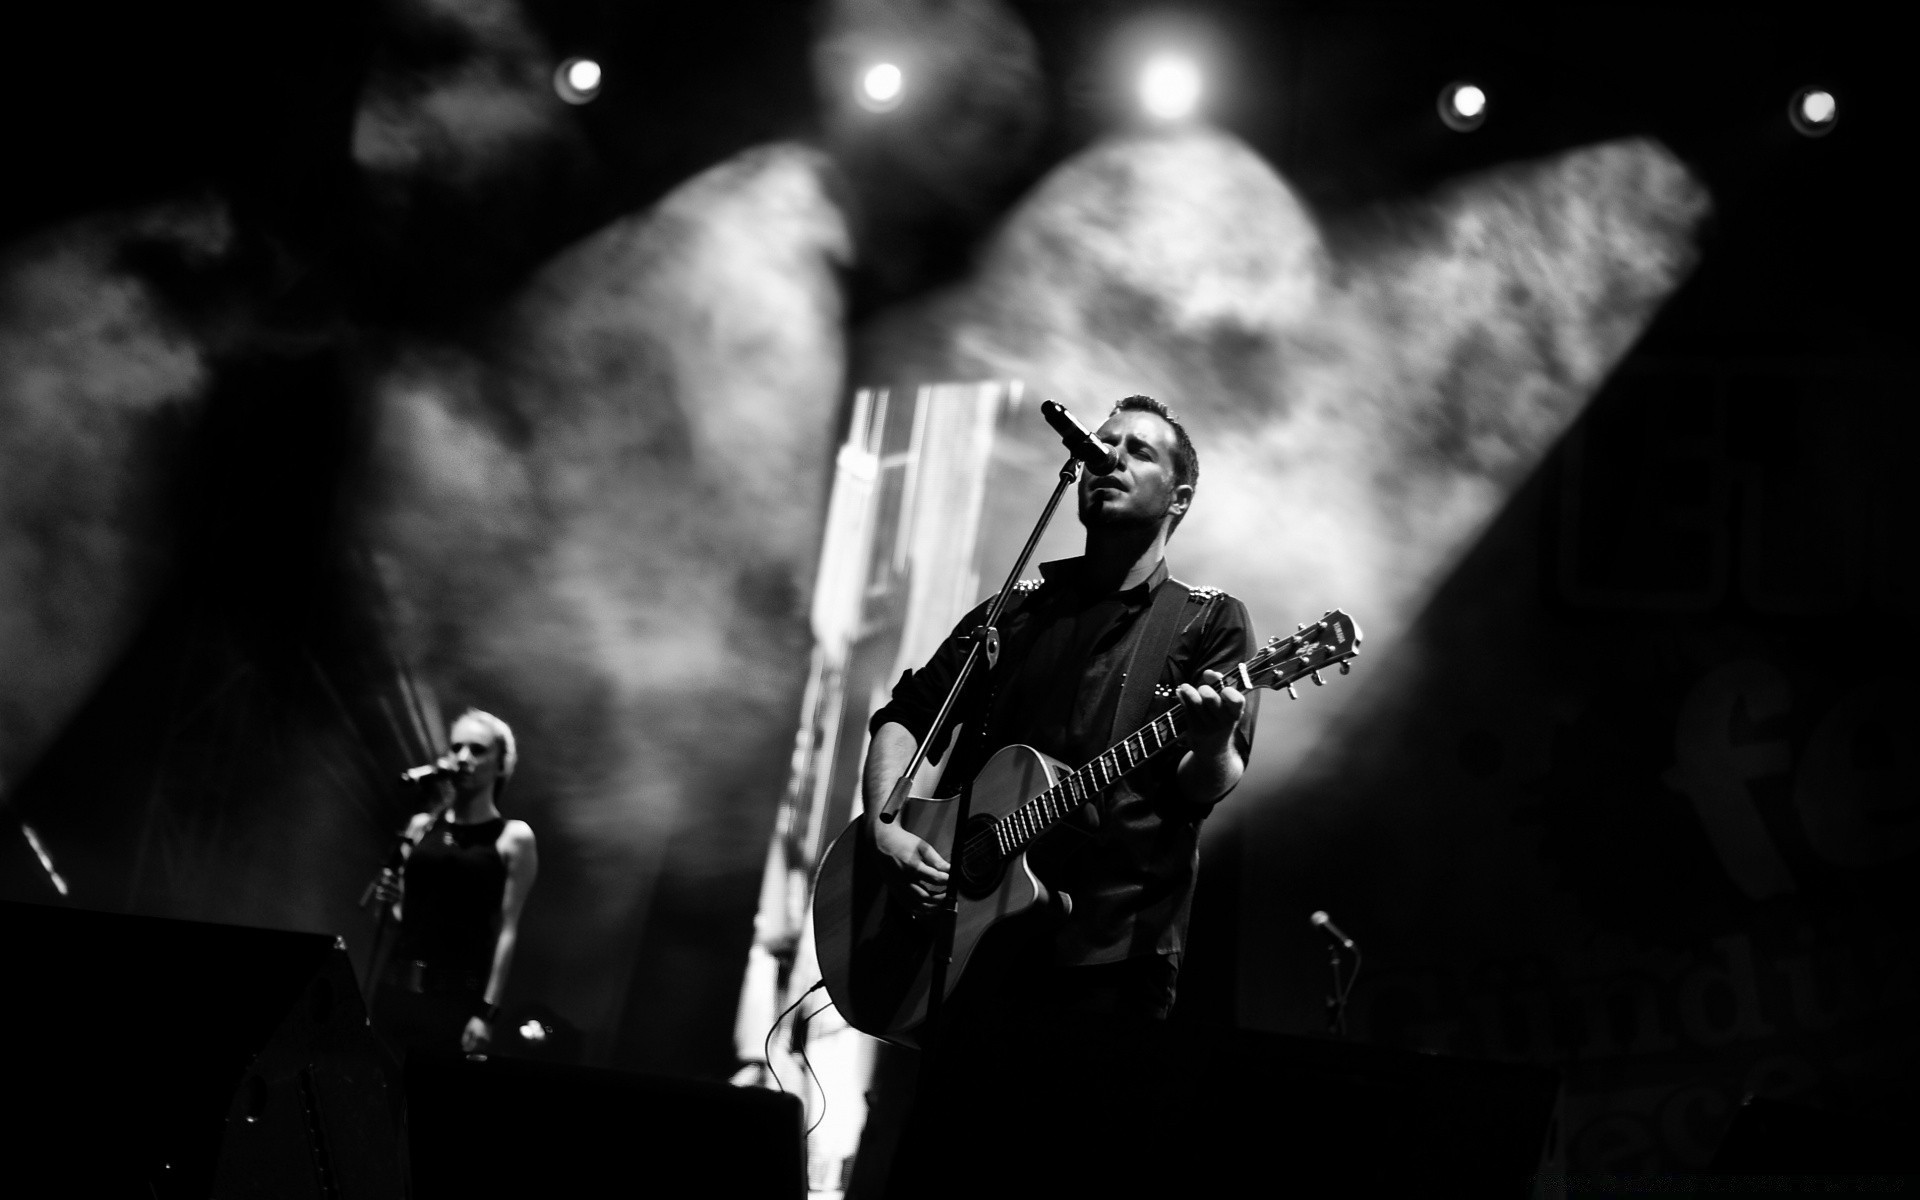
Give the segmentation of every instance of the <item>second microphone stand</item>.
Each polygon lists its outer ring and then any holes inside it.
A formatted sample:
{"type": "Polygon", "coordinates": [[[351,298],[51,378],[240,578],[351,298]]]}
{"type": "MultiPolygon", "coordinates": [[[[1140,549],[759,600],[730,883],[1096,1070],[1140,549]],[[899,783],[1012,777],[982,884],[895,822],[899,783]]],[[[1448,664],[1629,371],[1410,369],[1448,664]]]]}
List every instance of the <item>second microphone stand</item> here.
{"type": "Polygon", "coordinates": [[[1348,1034],[1346,1011],[1349,994],[1360,969],[1361,955],[1357,944],[1350,942],[1345,943],[1354,952],[1354,965],[1351,973],[1345,972],[1341,940],[1329,941],[1329,949],[1332,990],[1325,998],[1328,1035],[1344,1039],[1348,1034]]]}
{"type": "MultiPolygon", "coordinates": [[[[394,896],[399,888],[410,842],[407,828],[403,827],[396,838],[387,860],[378,874],[367,885],[360,898],[359,907],[373,909],[374,925],[366,988],[367,1010],[370,1018],[384,989],[386,962],[393,948],[395,924],[393,917],[394,896]]],[[[429,828],[450,808],[454,798],[451,788],[442,787],[440,796],[430,810],[429,828]]]]}

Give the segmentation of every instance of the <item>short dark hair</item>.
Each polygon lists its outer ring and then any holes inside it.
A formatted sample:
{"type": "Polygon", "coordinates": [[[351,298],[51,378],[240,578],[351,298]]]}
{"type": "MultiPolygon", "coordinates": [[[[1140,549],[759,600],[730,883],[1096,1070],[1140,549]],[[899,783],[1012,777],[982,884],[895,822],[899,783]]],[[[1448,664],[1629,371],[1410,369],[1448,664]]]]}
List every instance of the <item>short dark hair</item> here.
{"type": "MultiPolygon", "coordinates": [[[[1132,395],[1119,400],[1114,406],[1113,412],[1138,411],[1151,413],[1166,422],[1174,432],[1176,439],[1173,464],[1175,483],[1190,486],[1197,492],[1199,469],[1197,452],[1184,426],[1165,403],[1145,395],[1132,395]]],[[[1185,513],[1176,516],[1169,532],[1176,528],[1185,513]]]]}

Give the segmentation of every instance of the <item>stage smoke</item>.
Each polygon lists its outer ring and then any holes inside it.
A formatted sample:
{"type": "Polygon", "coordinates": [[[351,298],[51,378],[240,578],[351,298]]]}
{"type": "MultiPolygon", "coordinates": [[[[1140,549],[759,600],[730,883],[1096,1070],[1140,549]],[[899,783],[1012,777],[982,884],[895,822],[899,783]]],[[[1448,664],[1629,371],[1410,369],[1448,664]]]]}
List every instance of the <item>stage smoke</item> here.
{"type": "Polygon", "coordinates": [[[399,39],[456,37],[470,52],[447,65],[408,67],[405,54],[389,56],[390,64],[369,78],[353,133],[353,157],[381,185],[395,189],[418,177],[462,188],[497,181],[543,142],[564,136],[564,110],[548,84],[555,64],[509,0],[395,0],[390,13],[399,39]]]}
{"type": "Polygon", "coordinates": [[[157,589],[169,560],[168,478],[204,398],[207,370],[202,349],[171,316],[151,285],[123,265],[129,247],[162,248],[190,267],[224,255],[233,234],[223,207],[188,203],[77,222],[8,249],[0,263],[0,665],[0,777],[18,782],[121,650],[157,589]]]}
{"type": "MultiPolygon", "coordinates": [[[[862,355],[896,378],[1018,377],[1095,421],[1121,396],[1142,391],[1166,400],[1189,423],[1202,457],[1203,486],[1169,553],[1178,576],[1226,588],[1245,599],[1263,636],[1341,606],[1366,628],[1366,647],[1353,675],[1286,710],[1269,709],[1243,796],[1256,798],[1304,762],[1322,730],[1407,648],[1400,637],[1441,579],[1580,410],[1693,261],[1692,231],[1708,206],[1704,191],[1669,152],[1648,141],[1603,145],[1484,173],[1425,200],[1374,213],[1328,234],[1266,162],[1226,134],[1198,131],[1106,141],[1061,166],[1004,225],[970,284],[872,328],[862,355]]],[[[1037,504],[1048,484],[1038,473],[1029,486],[1037,504]]]]}
{"type": "Polygon", "coordinates": [[[551,869],[529,912],[525,987],[568,1001],[586,1026],[608,1027],[669,838],[678,832],[676,871],[693,880],[760,860],[807,660],[804,623],[842,381],[841,303],[835,273],[848,252],[848,235],[823,186],[823,161],[811,152],[782,145],[748,152],[689,181],[652,210],[610,225],[546,266],[503,319],[488,354],[418,345],[396,360],[378,387],[379,455],[366,523],[398,612],[404,653],[443,695],[486,705],[520,729],[525,762],[514,787],[533,813],[551,869]]]}
{"type": "Polygon", "coordinates": [[[573,118],[571,105],[555,92],[556,61],[510,0],[393,0],[385,10],[382,51],[362,90],[350,144],[369,199],[369,266],[391,276],[381,286],[393,293],[428,295],[427,310],[443,312],[450,305],[494,303],[553,249],[540,240],[590,170],[591,152],[573,118]]]}

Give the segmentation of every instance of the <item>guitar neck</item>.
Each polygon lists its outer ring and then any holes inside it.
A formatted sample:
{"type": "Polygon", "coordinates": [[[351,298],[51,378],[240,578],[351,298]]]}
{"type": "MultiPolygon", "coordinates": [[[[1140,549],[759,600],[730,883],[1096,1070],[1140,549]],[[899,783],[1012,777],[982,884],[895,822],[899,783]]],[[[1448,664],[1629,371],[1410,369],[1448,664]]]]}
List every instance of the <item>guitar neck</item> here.
{"type": "Polygon", "coordinates": [[[1002,856],[1018,853],[1080,806],[1095,800],[1103,791],[1125,775],[1182,742],[1186,729],[1184,706],[1172,707],[994,824],[992,832],[1002,856]]]}
{"type": "MultiPolygon", "coordinates": [[[[1119,779],[1183,741],[1186,732],[1185,707],[1177,704],[970,839],[964,851],[970,856],[997,853],[1003,858],[1018,853],[1080,806],[1093,801],[1119,779]]],[[[1292,683],[1305,677],[1324,684],[1320,671],[1337,665],[1344,675],[1359,649],[1362,633],[1349,616],[1338,610],[1328,610],[1318,622],[1300,624],[1293,635],[1272,638],[1259,652],[1227,673],[1228,679],[1249,695],[1257,688],[1283,688],[1295,698],[1292,683]]]]}

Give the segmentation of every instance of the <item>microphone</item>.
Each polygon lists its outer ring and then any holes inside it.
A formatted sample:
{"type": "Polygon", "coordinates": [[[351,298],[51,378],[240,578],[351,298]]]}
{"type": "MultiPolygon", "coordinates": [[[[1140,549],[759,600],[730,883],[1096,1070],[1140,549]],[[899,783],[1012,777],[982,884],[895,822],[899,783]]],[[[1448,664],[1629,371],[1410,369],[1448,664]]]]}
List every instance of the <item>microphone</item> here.
{"type": "Polygon", "coordinates": [[[1084,463],[1087,471],[1096,475],[1109,473],[1117,467],[1116,457],[1109,448],[1097,440],[1060,404],[1052,400],[1044,400],[1040,407],[1041,414],[1052,428],[1059,434],[1072,455],[1084,463]]]}
{"type": "Polygon", "coordinates": [[[1342,932],[1333,922],[1325,910],[1317,910],[1310,915],[1310,923],[1321,928],[1331,938],[1345,948],[1350,950],[1355,948],[1355,942],[1342,932]]]}
{"type": "Polygon", "coordinates": [[[439,778],[452,776],[458,773],[458,768],[448,759],[444,758],[431,763],[413,767],[400,773],[400,783],[405,784],[417,784],[439,778]]]}

